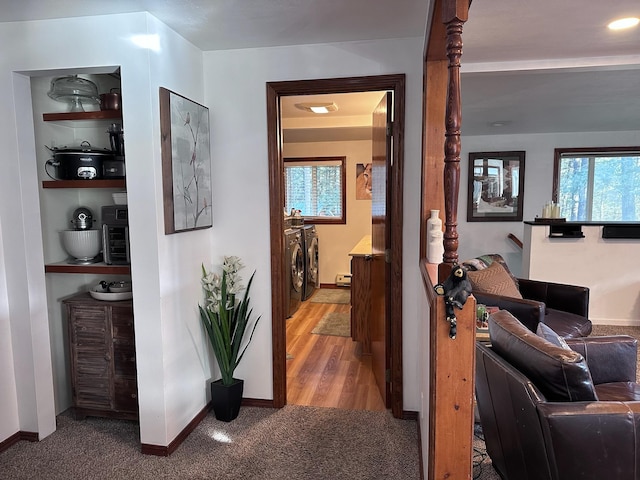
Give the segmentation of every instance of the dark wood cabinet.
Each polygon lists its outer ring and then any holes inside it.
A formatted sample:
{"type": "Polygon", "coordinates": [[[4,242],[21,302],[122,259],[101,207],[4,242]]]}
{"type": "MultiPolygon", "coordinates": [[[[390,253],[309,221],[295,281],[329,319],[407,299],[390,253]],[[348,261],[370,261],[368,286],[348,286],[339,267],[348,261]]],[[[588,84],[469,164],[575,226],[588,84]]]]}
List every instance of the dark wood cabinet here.
{"type": "Polygon", "coordinates": [[[132,300],[114,302],[100,301],[93,298],[87,293],[81,293],[63,300],[67,314],[70,355],[73,408],[76,418],[84,418],[86,415],[127,419],[138,419],[137,377],[134,333],[133,305],[132,300]]]}
{"type": "Polygon", "coordinates": [[[370,326],[371,304],[371,263],[372,258],[371,251],[371,236],[367,235],[355,246],[349,254],[351,257],[351,325],[352,339],[361,344],[363,354],[371,354],[371,337],[370,326]]]}

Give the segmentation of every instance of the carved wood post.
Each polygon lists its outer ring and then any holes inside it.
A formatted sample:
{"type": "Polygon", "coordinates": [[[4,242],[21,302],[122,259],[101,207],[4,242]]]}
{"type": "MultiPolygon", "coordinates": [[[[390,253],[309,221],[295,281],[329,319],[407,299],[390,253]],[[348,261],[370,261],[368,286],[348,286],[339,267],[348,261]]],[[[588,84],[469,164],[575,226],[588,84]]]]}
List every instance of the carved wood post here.
{"type": "Polygon", "coordinates": [[[460,60],[462,53],[462,35],[463,25],[468,15],[468,1],[450,0],[443,8],[443,21],[446,25],[447,38],[446,47],[446,54],[449,60],[448,70],[449,72],[447,93],[445,146],[444,173],[445,217],[444,248],[443,262],[439,267],[439,280],[443,282],[450,272],[453,266],[458,260],[458,243],[457,220],[458,199],[460,183],[460,159],[461,143],[460,139],[461,115],[460,70],[460,60]]]}

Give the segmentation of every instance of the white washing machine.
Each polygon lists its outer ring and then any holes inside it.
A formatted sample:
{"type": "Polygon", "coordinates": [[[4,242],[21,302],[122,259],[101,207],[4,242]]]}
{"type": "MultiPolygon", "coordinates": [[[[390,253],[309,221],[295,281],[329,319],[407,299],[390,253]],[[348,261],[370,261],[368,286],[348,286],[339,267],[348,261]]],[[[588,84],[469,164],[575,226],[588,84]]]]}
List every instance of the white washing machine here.
{"type": "Polygon", "coordinates": [[[319,276],[319,248],[318,237],[316,229],[314,225],[307,225],[303,226],[304,238],[305,266],[303,295],[302,300],[306,300],[314,293],[315,289],[320,287],[319,276]]]}
{"type": "Polygon", "coordinates": [[[302,230],[297,228],[284,230],[285,240],[285,279],[287,283],[285,290],[287,295],[287,303],[288,307],[287,318],[291,317],[298,309],[301,303],[304,285],[304,273],[305,257],[303,248],[304,243],[302,230]]]}

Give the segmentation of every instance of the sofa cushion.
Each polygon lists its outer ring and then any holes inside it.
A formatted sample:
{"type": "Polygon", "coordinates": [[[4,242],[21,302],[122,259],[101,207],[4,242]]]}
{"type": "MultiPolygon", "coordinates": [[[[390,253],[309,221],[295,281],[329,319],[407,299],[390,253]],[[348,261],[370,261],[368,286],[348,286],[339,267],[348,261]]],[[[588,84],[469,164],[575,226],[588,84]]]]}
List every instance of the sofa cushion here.
{"type": "Polygon", "coordinates": [[[471,283],[473,291],[498,295],[522,299],[522,296],[512,278],[502,265],[498,262],[494,262],[488,267],[484,269],[475,271],[468,271],[467,276],[471,283]]]}
{"type": "Polygon", "coordinates": [[[553,345],[547,340],[533,333],[506,310],[501,310],[489,316],[489,330],[491,343],[493,350],[525,375],[543,394],[550,401],[592,401],[598,399],[586,361],[579,353],[553,345]]]}
{"type": "Polygon", "coordinates": [[[572,313],[550,308],[546,308],[546,312],[542,321],[563,338],[576,338],[590,336],[592,329],[592,323],[588,318],[572,313]]]}
{"type": "Polygon", "coordinates": [[[469,271],[475,271],[484,269],[488,267],[495,262],[500,263],[511,277],[513,280],[517,288],[519,289],[519,279],[513,275],[503,257],[499,254],[488,254],[480,256],[470,259],[466,260],[462,263],[467,269],[469,271]]]}
{"type": "Polygon", "coordinates": [[[633,382],[614,382],[610,383],[606,383],[595,386],[599,401],[616,401],[621,402],[640,401],[640,384],[633,382]]]}
{"type": "Polygon", "coordinates": [[[544,338],[554,345],[565,349],[566,350],[570,350],[570,348],[565,340],[554,331],[550,327],[543,323],[539,323],[536,330],[536,334],[541,337],[544,338]]]}

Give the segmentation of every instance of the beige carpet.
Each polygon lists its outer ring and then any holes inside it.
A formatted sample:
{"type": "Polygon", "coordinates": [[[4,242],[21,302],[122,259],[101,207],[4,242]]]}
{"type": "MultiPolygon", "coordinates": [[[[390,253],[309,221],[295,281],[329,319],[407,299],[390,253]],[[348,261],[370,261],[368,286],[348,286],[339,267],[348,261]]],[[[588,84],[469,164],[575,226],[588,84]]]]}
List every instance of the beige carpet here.
{"type": "Polygon", "coordinates": [[[281,409],[242,407],[238,418],[230,423],[220,422],[210,413],[170,457],[145,456],[140,451],[138,425],[133,422],[86,417],[82,422],[63,414],[57,417],[57,431],[40,442],[19,442],[0,454],[0,479],[5,480],[148,480],[214,479],[219,480],[316,480],[320,479],[343,480],[415,480],[420,479],[417,426],[415,421],[394,419],[389,412],[356,411],[288,405],[281,409]]]}
{"type": "Polygon", "coordinates": [[[346,337],[351,337],[350,322],[350,313],[345,313],[331,312],[324,315],[313,330],[310,332],[314,334],[339,336],[346,337]]]}
{"type": "Polygon", "coordinates": [[[317,290],[311,297],[309,301],[313,303],[322,303],[345,304],[350,304],[350,290],[346,288],[326,288],[317,290]]]}

